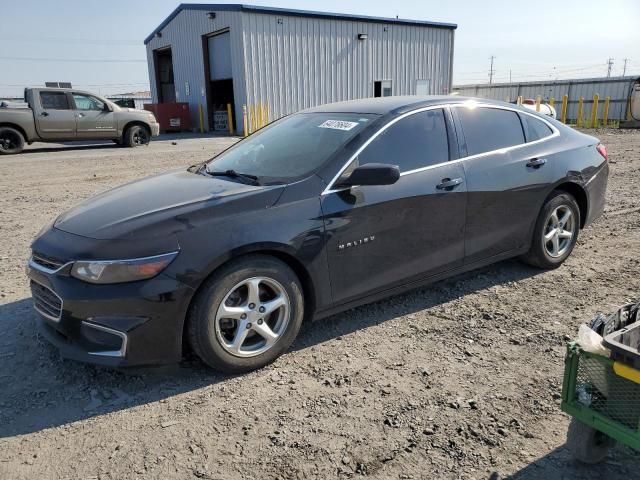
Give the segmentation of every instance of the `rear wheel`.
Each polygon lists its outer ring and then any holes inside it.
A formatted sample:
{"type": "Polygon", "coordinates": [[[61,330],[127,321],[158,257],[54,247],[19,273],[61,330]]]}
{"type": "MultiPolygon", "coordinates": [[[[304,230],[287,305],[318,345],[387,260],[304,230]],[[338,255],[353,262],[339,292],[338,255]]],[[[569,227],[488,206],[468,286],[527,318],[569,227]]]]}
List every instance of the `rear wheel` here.
{"type": "Polygon", "coordinates": [[[554,191],[544,204],[536,223],[529,252],[523,257],[524,261],[539,268],[550,269],[557,268],[568,258],[572,251],[578,238],[580,226],[580,213],[579,208],[573,196],[563,191],[554,191]]]}
{"type": "Polygon", "coordinates": [[[21,152],[24,148],[25,140],[22,134],[16,129],[9,127],[0,127],[0,154],[16,154],[21,152]]]}
{"type": "Polygon", "coordinates": [[[125,146],[130,147],[135,147],[148,144],[150,140],[151,136],[149,131],[147,128],[140,125],[134,125],[129,127],[128,127],[124,134],[123,138],[125,146]]]}
{"type": "Polygon", "coordinates": [[[571,422],[567,434],[567,439],[566,446],[574,458],[582,463],[591,464],[599,463],[606,457],[610,448],[615,445],[615,441],[603,433],[581,422],[574,418],[571,422]]]}
{"type": "Polygon", "coordinates": [[[295,274],[286,264],[272,257],[260,255],[251,255],[232,262],[213,274],[200,290],[191,309],[187,323],[187,334],[190,345],[198,356],[210,367],[228,373],[241,373],[262,367],[272,362],[287,350],[297,335],[303,318],[304,302],[301,285],[295,274]]]}

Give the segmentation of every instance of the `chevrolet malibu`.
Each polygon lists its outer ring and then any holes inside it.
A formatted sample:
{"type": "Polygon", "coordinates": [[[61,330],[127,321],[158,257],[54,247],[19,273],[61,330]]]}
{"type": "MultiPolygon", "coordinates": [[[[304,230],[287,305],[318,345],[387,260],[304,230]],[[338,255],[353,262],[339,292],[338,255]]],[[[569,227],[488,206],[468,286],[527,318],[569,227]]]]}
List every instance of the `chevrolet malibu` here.
{"type": "Polygon", "coordinates": [[[557,268],[572,252],[580,231],[602,213],[608,174],[607,152],[598,140],[530,110],[504,103],[455,97],[386,97],[325,105],[282,118],[206,162],[139,180],[93,197],[58,217],[35,237],[28,269],[33,300],[43,334],[68,358],[118,367],[176,362],[189,347],[209,366],[227,372],[242,372],[268,365],[291,346],[304,319],[317,319],[465,271],[516,256],[539,268],[557,268]]]}

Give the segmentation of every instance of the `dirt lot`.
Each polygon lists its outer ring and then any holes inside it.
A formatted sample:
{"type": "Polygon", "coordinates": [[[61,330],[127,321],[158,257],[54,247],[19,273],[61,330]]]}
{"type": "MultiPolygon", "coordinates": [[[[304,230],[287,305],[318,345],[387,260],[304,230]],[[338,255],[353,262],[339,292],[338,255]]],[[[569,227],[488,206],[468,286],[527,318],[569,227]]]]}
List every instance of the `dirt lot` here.
{"type": "Polygon", "coordinates": [[[583,321],[638,296],[640,286],[640,133],[598,133],[609,149],[612,166],[606,215],[583,233],[571,259],[559,270],[541,273],[514,260],[305,326],[292,351],[268,368],[247,375],[227,377],[211,373],[196,361],[187,361],[172,370],[122,373],[60,360],[55,351],[34,332],[34,321],[24,269],[31,239],[41,227],[65,209],[91,195],[134,178],[206,159],[233,140],[194,138],[158,142],[141,149],[33,146],[23,155],[1,159],[0,174],[0,442],[0,479],[132,479],[334,478],[338,477],[499,479],[637,478],[640,460],[632,451],[618,447],[603,465],[589,469],[573,464],[563,446],[568,419],[558,408],[565,342],[583,321]]]}

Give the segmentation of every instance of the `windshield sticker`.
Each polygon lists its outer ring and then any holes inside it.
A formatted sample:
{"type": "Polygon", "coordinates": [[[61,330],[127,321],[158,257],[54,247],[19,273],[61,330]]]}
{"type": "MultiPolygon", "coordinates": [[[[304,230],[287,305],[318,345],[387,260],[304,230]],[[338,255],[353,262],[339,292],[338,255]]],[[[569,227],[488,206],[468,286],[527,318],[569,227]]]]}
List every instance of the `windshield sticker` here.
{"type": "Polygon", "coordinates": [[[359,125],[359,122],[353,122],[337,120],[327,120],[318,127],[323,128],[335,129],[339,130],[348,131],[359,125]]]}

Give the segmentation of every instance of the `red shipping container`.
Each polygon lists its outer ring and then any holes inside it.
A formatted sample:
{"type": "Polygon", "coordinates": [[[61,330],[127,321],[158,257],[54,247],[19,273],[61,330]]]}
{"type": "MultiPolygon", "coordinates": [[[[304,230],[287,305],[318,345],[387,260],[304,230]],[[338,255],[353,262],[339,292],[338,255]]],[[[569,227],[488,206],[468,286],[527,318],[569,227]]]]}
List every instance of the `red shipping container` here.
{"type": "Polygon", "coordinates": [[[160,125],[160,133],[168,132],[191,131],[191,117],[188,103],[182,102],[177,102],[173,103],[145,104],[144,109],[153,112],[160,125]]]}

